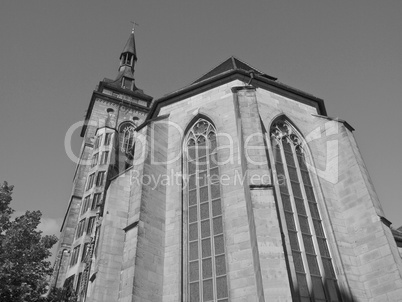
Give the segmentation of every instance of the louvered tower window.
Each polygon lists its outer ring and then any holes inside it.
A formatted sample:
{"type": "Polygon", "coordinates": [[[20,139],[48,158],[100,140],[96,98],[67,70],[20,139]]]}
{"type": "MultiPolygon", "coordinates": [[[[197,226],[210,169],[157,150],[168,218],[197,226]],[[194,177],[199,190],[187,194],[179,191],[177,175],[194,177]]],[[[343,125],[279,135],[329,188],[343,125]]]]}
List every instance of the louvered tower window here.
{"type": "Polygon", "coordinates": [[[227,284],[226,259],[223,228],[222,209],[220,194],[219,169],[217,163],[217,144],[215,127],[208,121],[204,119],[198,119],[187,133],[185,143],[184,166],[188,176],[188,183],[185,189],[185,209],[187,209],[187,215],[185,223],[186,234],[185,249],[187,251],[186,260],[187,301],[193,302],[197,301],[209,301],[228,302],[228,288],[227,284]]]}
{"type": "Polygon", "coordinates": [[[297,299],[302,302],[319,301],[341,301],[338,285],[331,257],[316,198],[306,162],[304,148],[300,137],[288,121],[282,120],[273,124],[271,131],[271,139],[281,202],[283,207],[285,222],[290,245],[294,268],[293,283],[293,290],[297,299]]]}

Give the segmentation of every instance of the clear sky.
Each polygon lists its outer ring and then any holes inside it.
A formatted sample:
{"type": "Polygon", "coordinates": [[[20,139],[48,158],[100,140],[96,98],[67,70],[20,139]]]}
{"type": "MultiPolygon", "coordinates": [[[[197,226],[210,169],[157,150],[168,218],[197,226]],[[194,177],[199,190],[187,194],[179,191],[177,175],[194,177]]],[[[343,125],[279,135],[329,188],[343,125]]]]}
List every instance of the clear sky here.
{"type": "MultiPolygon", "coordinates": [[[[402,34],[402,1],[326,1],[322,0],[286,1],[191,0],[171,1],[12,1],[4,0],[0,12],[0,181],[6,180],[15,186],[13,206],[18,211],[39,209],[43,212],[44,230],[57,234],[69,200],[75,164],[67,157],[64,147],[64,136],[71,125],[82,120],[95,87],[104,77],[113,78],[117,73],[119,55],[131,31],[131,19],[140,24],[136,31],[138,61],[136,67],[136,85],[155,98],[185,86],[227,58],[233,55],[287,84],[324,99],[329,116],[338,117],[347,121],[356,129],[355,136],[388,219],[397,227],[402,226],[402,201],[400,197],[402,162],[399,154],[402,147],[402,34]]],[[[77,130],[74,135],[74,150],[78,152],[81,141],[77,130]]]]}

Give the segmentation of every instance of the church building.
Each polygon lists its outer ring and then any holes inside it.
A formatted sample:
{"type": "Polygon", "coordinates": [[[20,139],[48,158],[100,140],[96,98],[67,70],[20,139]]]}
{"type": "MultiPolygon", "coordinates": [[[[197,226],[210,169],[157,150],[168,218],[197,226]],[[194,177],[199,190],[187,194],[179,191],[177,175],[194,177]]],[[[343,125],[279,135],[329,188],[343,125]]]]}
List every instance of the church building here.
{"type": "Polygon", "coordinates": [[[328,117],[323,100],[282,83],[275,78],[235,57],[230,57],[189,85],[155,100],[136,86],[134,72],[137,56],[133,31],[121,53],[117,78],[102,80],[92,95],[81,131],[82,145],[73,180],[72,190],[62,227],[51,287],[69,287],[76,291],[80,302],[149,302],[248,301],[402,301],[402,263],[398,245],[402,247],[402,233],[390,228],[353,135],[354,128],[345,121],[328,117]]]}

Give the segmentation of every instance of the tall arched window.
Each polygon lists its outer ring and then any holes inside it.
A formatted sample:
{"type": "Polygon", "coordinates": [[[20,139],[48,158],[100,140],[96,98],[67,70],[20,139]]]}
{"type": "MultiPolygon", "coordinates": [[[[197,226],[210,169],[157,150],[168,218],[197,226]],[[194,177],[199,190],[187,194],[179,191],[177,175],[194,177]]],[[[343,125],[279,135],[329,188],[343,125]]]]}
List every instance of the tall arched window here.
{"type": "Polygon", "coordinates": [[[338,285],[331,257],[316,198],[306,162],[301,138],[289,122],[283,119],[273,124],[271,128],[271,140],[279,190],[278,198],[282,201],[283,213],[291,250],[291,258],[293,262],[292,275],[294,295],[301,301],[341,301],[338,285]]]}
{"type": "Polygon", "coordinates": [[[128,122],[125,122],[120,125],[119,133],[120,135],[120,149],[123,153],[127,154],[131,154],[134,144],[134,133],[135,127],[132,123],[128,122]]]}
{"type": "Polygon", "coordinates": [[[193,302],[204,301],[228,302],[228,293],[225,250],[223,229],[222,206],[220,195],[220,182],[216,148],[217,144],[215,127],[207,120],[200,118],[194,124],[187,133],[184,148],[184,169],[188,176],[188,181],[184,190],[184,208],[187,214],[184,222],[185,234],[184,248],[186,252],[185,261],[185,276],[187,291],[187,301],[193,302]]]}

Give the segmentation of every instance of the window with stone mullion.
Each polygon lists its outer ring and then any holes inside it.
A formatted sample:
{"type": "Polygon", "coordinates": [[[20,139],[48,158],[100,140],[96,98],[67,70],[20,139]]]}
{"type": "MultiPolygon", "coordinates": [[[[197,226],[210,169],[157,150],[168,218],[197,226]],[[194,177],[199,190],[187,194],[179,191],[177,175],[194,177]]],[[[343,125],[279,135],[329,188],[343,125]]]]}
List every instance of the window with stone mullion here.
{"type": "Polygon", "coordinates": [[[135,126],[129,122],[125,122],[121,125],[120,126],[119,133],[120,147],[119,147],[121,151],[127,154],[133,153],[133,149],[135,140],[134,134],[135,130],[135,126]]]}
{"type": "MultiPolygon", "coordinates": [[[[219,173],[216,160],[211,160],[216,158],[216,139],[214,130],[210,132],[206,131],[201,135],[197,135],[196,129],[209,124],[202,119],[202,125],[198,121],[191,130],[191,135],[187,143],[187,171],[189,179],[188,186],[188,286],[189,293],[188,294],[189,301],[215,301],[222,302],[227,301],[228,295],[226,269],[226,258],[224,244],[222,214],[219,179],[211,182],[211,176],[219,177],[219,173]]],[[[206,130],[212,130],[210,123],[206,130]]]]}
{"type": "Polygon", "coordinates": [[[302,172],[296,168],[296,163],[300,162],[295,158],[296,152],[295,146],[290,139],[286,138],[282,143],[284,149],[287,166],[292,189],[294,203],[296,208],[298,224],[304,248],[305,260],[303,261],[307,261],[307,265],[310,277],[308,281],[310,284],[310,289],[312,297],[315,301],[326,301],[326,296],[324,290],[317,253],[314,244],[314,239],[312,234],[304,200],[301,182],[300,179],[304,177],[298,174],[302,172]],[[294,169],[293,173],[291,173],[292,169],[294,169]]]}
{"type": "MultiPolygon", "coordinates": [[[[302,301],[310,301],[310,295],[302,252],[299,241],[298,235],[298,231],[296,226],[294,210],[291,200],[291,196],[288,187],[287,178],[285,173],[284,164],[282,158],[281,149],[282,141],[274,141],[274,156],[278,179],[281,177],[281,181],[279,185],[283,208],[285,213],[285,221],[288,232],[289,240],[293,258],[294,266],[296,274],[296,280],[297,284],[293,287],[302,301]]],[[[289,174],[289,178],[295,178],[291,174],[289,174]]],[[[285,158],[289,156],[285,151],[285,158]]],[[[287,165],[288,169],[291,165],[287,165]]]]}
{"type": "Polygon", "coordinates": [[[288,171],[290,180],[297,214],[298,222],[304,247],[305,254],[311,278],[311,285],[312,291],[315,301],[326,301],[318,260],[317,262],[317,255],[314,244],[313,235],[311,231],[304,201],[304,198],[294,157],[295,149],[294,145],[290,142],[285,141],[283,144],[288,171]]]}
{"type": "Polygon", "coordinates": [[[128,151],[131,146],[133,142],[133,133],[132,135],[131,131],[126,131],[124,135],[123,142],[123,147],[126,152],[128,152],[128,151]]]}
{"type": "Polygon", "coordinates": [[[315,238],[317,242],[318,248],[320,252],[321,263],[322,269],[325,275],[325,280],[324,285],[328,296],[329,295],[331,301],[341,301],[339,295],[339,290],[335,273],[333,266],[332,261],[329,250],[321,219],[313,190],[310,178],[303,154],[300,150],[296,151],[298,165],[302,175],[303,183],[313,224],[315,233],[315,238]]]}
{"type": "Polygon", "coordinates": [[[196,180],[196,167],[195,154],[196,150],[195,141],[191,139],[188,146],[188,166],[187,170],[189,174],[188,193],[188,262],[189,260],[188,269],[188,276],[190,296],[190,302],[192,297],[199,297],[200,292],[199,289],[199,245],[198,222],[198,208],[196,180]]]}
{"type": "Polygon", "coordinates": [[[282,120],[274,124],[271,131],[275,165],[278,178],[282,176],[282,182],[278,184],[283,207],[295,269],[296,284],[293,284],[295,292],[299,294],[298,298],[302,301],[341,301],[335,273],[322,222],[306,162],[300,139],[293,127],[286,121],[282,120]]]}

